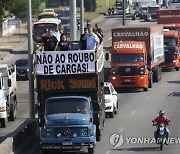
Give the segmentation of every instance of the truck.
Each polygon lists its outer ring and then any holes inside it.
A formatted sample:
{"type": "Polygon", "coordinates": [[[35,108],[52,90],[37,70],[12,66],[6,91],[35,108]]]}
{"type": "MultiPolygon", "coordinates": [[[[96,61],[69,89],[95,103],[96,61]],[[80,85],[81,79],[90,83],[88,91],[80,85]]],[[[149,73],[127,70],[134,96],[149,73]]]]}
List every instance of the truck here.
{"type": "Polygon", "coordinates": [[[16,67],[15,65],[1,64],[0,65],[0,127],[3,128],[6,126],[6,120],[10,121],[14,121],[16,119],[17,101],[16,91],[17,89],[16,72],[16,67]]]}
{"type": "Polygon", "coordinates": [[[129,2],[130,4],[129,0],[116,0],[116,12],[120,14],[123,14],[123,4],[125,7],[125,11],[126,13],[130,13],[130,6],[129,2]],[[125,5],[124,3],[125,1],[125,5]]]}
{"type": "Polygon", "coordinates": [[[162,64],[163,68],[175,68],[177,72],[178,70],[179,72],[180,62],[180,51],[179,53],[180,45],[180,10],[176,9],[175,10],[165,9],[166,10],[161,10],[157,11],[157,23],[159,24],[163,24],[164,26],[164,32],[165,56],[165,61],[163,65],[162,64]]]}
{"type": "MultiPolygon", "coordinates": [[[[112,28],[112,41],[111,62],[110,81],[116,89],[119,88],[141,88],[145,91],[152,87],[153,82],[157,82],[161,80],[162,75],[162,71],[161,66],[164,61],[164,48],[163,29],[163,25],[151,25],[153,26],[135,27],[130,27],[112,28]]],[[[106,54],[106,61],[110,57],[106,54]]]]}
{"type": "Polygon", "coordinates": [[[63,150],[88,150],[88,153],[94,153],[96,141],[100,141],[105,120],[105,111],[104,88],[104,60],[103,47],[101,46],[96,51],[92,50],[83,50],[59,51],[42,51],[36,52],[36,63],[35,63],[37,98],[37,102],[40,131],[40,142],[43,153],[48,153],[49,150],[54,150],[58,149],[63,150]]]}
{"type": "Polygon", "coordinates": [[[136,20],[137,17],[140,17],[140,19],[143,19],[144,15],[143,17],[144,14],[147,10],[149,6],[152,6],[156,5],[156,4],[155,0],[135,0],[133,3],[133,10],[134,10],[132,14],[132,20],[136,20]]]}

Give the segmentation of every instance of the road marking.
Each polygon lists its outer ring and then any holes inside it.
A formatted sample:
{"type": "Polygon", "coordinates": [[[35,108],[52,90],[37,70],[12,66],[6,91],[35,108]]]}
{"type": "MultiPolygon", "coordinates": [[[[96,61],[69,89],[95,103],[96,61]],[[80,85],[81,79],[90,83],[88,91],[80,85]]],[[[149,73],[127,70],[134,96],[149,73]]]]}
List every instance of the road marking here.
{"type": "Polygon", "coordinates": [[[150,98],[150,96],[148,96],[144,99],[146,100],[150,98]]]}
{"type": "Polygon", "coordinates": [[[178,77],[176,76],[178,75],[174,75],[174,78],[178,77]]]}
{"type": "Polygon", "coordinates": [[[163,85],[162,84],[158,87],[161,88],[163,85]]]}
{"type": "Polygon", "coordinates": [[[135,108],[131,113],[131,115],[135,114],[136,110],[135,108]]]}
{"type": "Polygon", "coordinates": [[[124,129],[124,127],[122,127],[119,129],[119,133],[121,133],[124,129]]]}

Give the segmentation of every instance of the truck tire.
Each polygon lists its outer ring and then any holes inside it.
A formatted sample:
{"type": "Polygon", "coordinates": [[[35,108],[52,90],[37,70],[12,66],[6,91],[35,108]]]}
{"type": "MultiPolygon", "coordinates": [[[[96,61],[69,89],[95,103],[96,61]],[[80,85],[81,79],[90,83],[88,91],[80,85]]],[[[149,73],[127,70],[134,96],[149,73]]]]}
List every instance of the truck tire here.
{"type": "Polygon", "coordinates": [[[149,74],[149,86],[147,87],[152,88],[153,82],[153,78],[152,74],[153,73],[149,74]]]}
{"type": "Polygon", "coordinates": [[[1,127],[1,128],[5,128],[6,124],[6,120],[7,119],[4,118],[0,119],[1,127]]]}
{"type": "Polygon", "coordinates": [[[153,72],[153,78],[154,82],[159,82],[161,80],[162,76],[162,70],[160,66],[159,66],[155,68],[153,72]]]}
{"type": "Polygon", "coordinates": [[[42,149],[42,154],[49,154],[49,150],[45,149],[42,149]]]}
{"type": "Polygon", "coordinates": [[[114,112],[115,111],[109,113],[109,118],[114,118],[114,112]]]}
{"type": "Polygon", "coordinates": [[[96,141],[101,141],[101,129],[99,129],[97,134],[96,135],[96,141]]]}
{"type": "Polygon", "coordinates": [[[179,71],[179,67],[176,67],[175,70],[178,71],[179,71]]]}
{"type": "Polygon", "coordinates": [[[88,154],[93,154],[95,152],[95,148],[94,147],[92,148],[88,148],[88,154]]]}
{"type": "Polygon", "coordinates": [[[115,109],[114,114],[117,114],[118,108],[118,100],[117,103],[116,107],[117,106],[115,109]]]}
{"type": "Polygon", "coordinates": [[[136,20],[136,15],[134,13],[132,16],[132,20],[136,20]]]}
{"type": "Polygon", "coordinates": [[[13,104],[10,105],[10,114],[8,120],[10,121],[14,121],[16,119],[17,105],[17,101],[13,99],[13,104]]]}
{"type": "Polygon", "coordinates": [[[145,91],[148,91],[148,87],[142,89],[145,91]]]}

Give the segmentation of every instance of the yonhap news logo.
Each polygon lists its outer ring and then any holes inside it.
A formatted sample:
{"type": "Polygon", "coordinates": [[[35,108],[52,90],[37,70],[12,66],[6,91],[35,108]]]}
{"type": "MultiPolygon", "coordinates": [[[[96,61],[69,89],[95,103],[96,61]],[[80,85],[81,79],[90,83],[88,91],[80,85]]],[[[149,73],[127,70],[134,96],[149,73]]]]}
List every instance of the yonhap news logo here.
{"type": "Polygon", "coordinates": [[[156,139],[155,138],[147,137],[124,137],[123,133],[121,132],[119,133],[115,133],[110,136],[109,141],[110,144],[113,149],[117,149],[123,146],[123,144],[155,144],[161,142],[163,139],[163,143],[174,144],[180,144],[180,137],[171,137],[167,139],[165,138],[161,139],[163,138],[158,138],[156,143],[156,139]]]}

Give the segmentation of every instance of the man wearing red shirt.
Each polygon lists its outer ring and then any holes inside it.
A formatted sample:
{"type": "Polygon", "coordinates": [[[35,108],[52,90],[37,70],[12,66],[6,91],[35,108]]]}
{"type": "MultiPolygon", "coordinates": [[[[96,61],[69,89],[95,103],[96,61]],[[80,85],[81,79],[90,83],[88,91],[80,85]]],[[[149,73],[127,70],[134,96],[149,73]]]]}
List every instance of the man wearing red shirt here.
{"type": "MultiPolygon", "coordinates": [[[[167,140],[168,141],[170,133],[167,127],[167,125],[168,127],[171,123],[170,119],[166,116],[165,115],[164,116],[165,112],[164,110],[160,110],[159,112],[159,116],[155,118],[155,120],[153,122],[153,126],[159,126],[160,124],[164,124],[165,125],[166,133],[165,131],[166,135],[166,138],[167,140]]],[[[158,133],[158,131],[156,128],[156,132],[155,130],[154,135],[157,142],[158,133]]],[[[168,144],[167,142],[165,143],[168,144]]]]}

